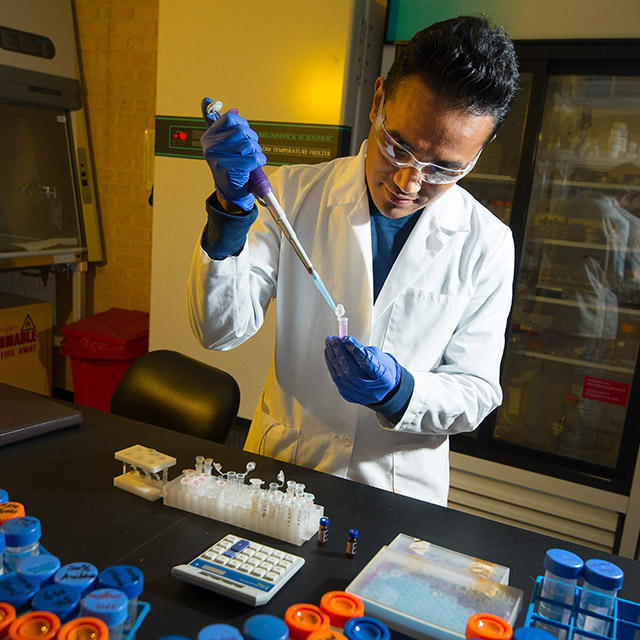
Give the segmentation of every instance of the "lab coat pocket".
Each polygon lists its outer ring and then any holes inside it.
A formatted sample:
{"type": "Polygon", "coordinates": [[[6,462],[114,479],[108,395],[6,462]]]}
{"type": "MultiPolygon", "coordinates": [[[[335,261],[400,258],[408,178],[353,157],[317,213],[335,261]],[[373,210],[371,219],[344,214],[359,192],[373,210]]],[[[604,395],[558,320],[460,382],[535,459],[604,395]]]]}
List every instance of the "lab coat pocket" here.
{"type": "Polygon", "coordinates": [[[300,433],[298,429],[292,428],[278,421],[264,411],[258,411],[253,423],[244,449],[279,460],[294,463],[296,458],[300,433]],[[257,425],[256,417],[260,420],[257,425]]]}
{"type": "Polygon", "coordinates": [[[409,496],[446,507],[449,487],[449,445],[447,436],[419,436],[420,440],[411,444],[403,445],[395,444],[393,452],[393,493],[409,496]]]}
{"type": "Polygon", "coordinates": [[[469,301],[467,296],[447,295],[409,286],[406,291],[395,300],[388,323],[382,349],[391,353],[406,367],[414,367],[424,370],[430,370],[438,365],[469,301]]]}

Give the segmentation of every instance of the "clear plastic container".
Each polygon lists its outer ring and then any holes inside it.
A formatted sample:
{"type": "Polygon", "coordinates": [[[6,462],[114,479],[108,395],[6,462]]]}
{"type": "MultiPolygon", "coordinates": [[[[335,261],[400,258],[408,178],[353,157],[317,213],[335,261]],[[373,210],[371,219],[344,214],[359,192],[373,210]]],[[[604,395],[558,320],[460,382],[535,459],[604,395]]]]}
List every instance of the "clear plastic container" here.
{"type": "Polygon", "coordinates": [[[138,596],[142,593],[144,580],[143,572],[137,567],[130,565],[115,565],[102,570],[98,577],[98,585],[103,588],[113,588],[118,589],[124,592],[128,598],[128,615],[125,624],[125,629],[130,629],[136,621],[137,615],[137,610],[138,596]]]}
{"type": "Polygon", "coordinates": [[[5,539],[6,545],[4,562],[6,567],[14,571],[17,564],[21,559],[31,556],[39,555],[39,543],[41,535],[41,528],[40,521],[36,518],[32,516],[23,516],[10,519],[2,525],[2,531],[5,535],[5,539]]]}
{"type": "Polygon", "coordinates": [[[81,605],[81,612],[82,616],[97,618],[105,623],[108,629],[108,634],[109,640],[122,640],[124,629],[124,624],[127,618],[128,612],[128,599],[125,593],[117,589],[109,588],[103,588],[90,591],[83,599],[81,605]]]}
{"type": "Polygon", "coordinates": [[[611,627],[611,620],[599,616],[614,617],[617,593],[622,586],[624,578],[624,573],[617,565],[603,560],[591,559],[585,563],[583,574],[583,587],[579,605],[579,609],[584,609],[597,615],[591,615],[579,612],[576,617],[576,627],[587,631],[605,636],[609,634],[611,627]]]}
{"type": "MultiPolygon", "coordinates": [[[[547,550],[543,564],[545,571],[541,593],[541,597],[550,599],[562,604],[553,604],[540,600],[538,608],[538,613],[548,619],[566,624],[570,622],[574,602],[577,583],[584,566],[584,562],[578,555],[565,550],[556,548],[547,550]]],[[[559,627],[537,621],[535,627],[542,628],[562,640],[568,635],[565,630],[559,627]]]]}

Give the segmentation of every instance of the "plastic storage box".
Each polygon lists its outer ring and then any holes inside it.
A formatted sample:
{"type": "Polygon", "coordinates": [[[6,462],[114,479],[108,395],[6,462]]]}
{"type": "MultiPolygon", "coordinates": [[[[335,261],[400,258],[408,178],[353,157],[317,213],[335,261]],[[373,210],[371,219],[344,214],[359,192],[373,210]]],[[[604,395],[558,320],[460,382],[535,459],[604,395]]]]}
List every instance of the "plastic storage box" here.
{"type": "MultiPolygon", "coordinates": [[[[467,619],[477,612],[493,613],[503,618],[513,625],[521,608],[523,594],[521,590],[508,586],[474,573],[473,569],[476,559],[436,546],[437,552],[425,558],[406,551],[400,551],[385,545],[346,589],[363,600],[367,614],[384,622],[392,629],[406,634],[419,640],[435,639],[442,640],[464,639],[467,619]],[[460,555],[468,560],[461,563],[460,555]],[[438,555],[444,562],[434,560],[438,555]],[[449,562],[445,559],[449,553],[449,562]]],[[[400,546],[407,541],[399,541],[400,546]]]]}
{"type": "MultiPolygon", "coordinates": [[[[582,611],[578,605],[571,607],[566,604],[543,598],[541,594],[544,577],[538,576],[532,597],[527,610],[525,626],[535,627],[541,625],[558,628],[559,632],[563,629],[566,640],[604,640],[608,639],[623,640],[635,640],[640,637],[640,604],[622,599],[617,597],[614,614],[612,617],[589,612],[588,614],[610,622],[609,632],[606,636],[580,629],[575,626],[576,615],[582,611]],[[537,612],[540,601],[547,601],[553,604],[571,610],[571,615],[569,620],[566,624],[546,618],[537,612]]],[[[576,588],[575,603],[579,602],[582,590],[581,586],[576,588]]]]}

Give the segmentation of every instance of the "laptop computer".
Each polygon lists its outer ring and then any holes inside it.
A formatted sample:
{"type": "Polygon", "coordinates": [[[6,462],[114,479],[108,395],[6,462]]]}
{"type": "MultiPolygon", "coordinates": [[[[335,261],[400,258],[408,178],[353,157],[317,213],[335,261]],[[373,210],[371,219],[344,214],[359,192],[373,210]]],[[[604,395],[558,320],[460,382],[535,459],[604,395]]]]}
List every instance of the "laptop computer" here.
{"type": "Polygon", "coordinates": [[[30,438],[39,434],[52,431],[82,423],[82,415],[80,411],[57,402],[49,398],[8,384],[0,383],[0,446],[19,440],[30,438]]]}

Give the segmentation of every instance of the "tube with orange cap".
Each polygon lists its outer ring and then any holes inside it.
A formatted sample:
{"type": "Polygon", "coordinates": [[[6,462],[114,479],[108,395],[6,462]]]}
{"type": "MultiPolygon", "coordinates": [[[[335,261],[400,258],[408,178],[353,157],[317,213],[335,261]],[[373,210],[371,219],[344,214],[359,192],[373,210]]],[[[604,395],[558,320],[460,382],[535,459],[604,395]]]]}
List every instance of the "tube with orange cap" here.
{"type": "Polygon", "coordinates": [[[63,625],[58,633],[57,640],[108,640],[109,636],[108,629],[105,623],[100,619],[89,617],[80,617],[71,620],[63,625]]]}
{"type": "Polygon", "coordinates": [[[307,637],[313,632],[322,629],[328,630],[330,625],[330,620],[328,615],[322,612],[320,608],[314,605],[305,603],[299,603],[290,606],[285,613],[284,620],[289,630],[289,635],[291,640],[307,640],[307,637]]]}
{"type": "Polygon", "coordinates": [[[5,522],[11,519],[19,517],[22,517],[26,516],[24,507],[21,503],[9,501],[0,503],[0,526],[5,522]]]}
{"type": "Polygon", "coordinates": [[[61,625],[59,618],[53,613],[46,611],[31,611],[20,616],[13,621],[8,629],[8,640],[55,640],[60,629],[61,625]]]}
{"type": "Polygon", "coordinates": [[[477,613],[472,615],[468,618],[465,633],[466,639],[495,640],[511,640],[513,635],[513,630],[510,624],[502,618],[496,615],[488,613],[477,613]]]}
{"type": "Polygon", "coordinates": [[[15,609],[11,604],[4,602],[0,602],[0,639],[3,639],[7,637],[9,627],[16,618],[16,614],[15,609]]]}
{"type": "Polygon", "coordinates": [[[359,617],[364,615],[364,605],[361,599],[350,593],[343,591],[331,591],[324,594],[321,599],[320,606],[321,611],[328,615],[330,620],[330,626],[338,630],[342,630],[348,620],[354,617],[359,617]]]}

